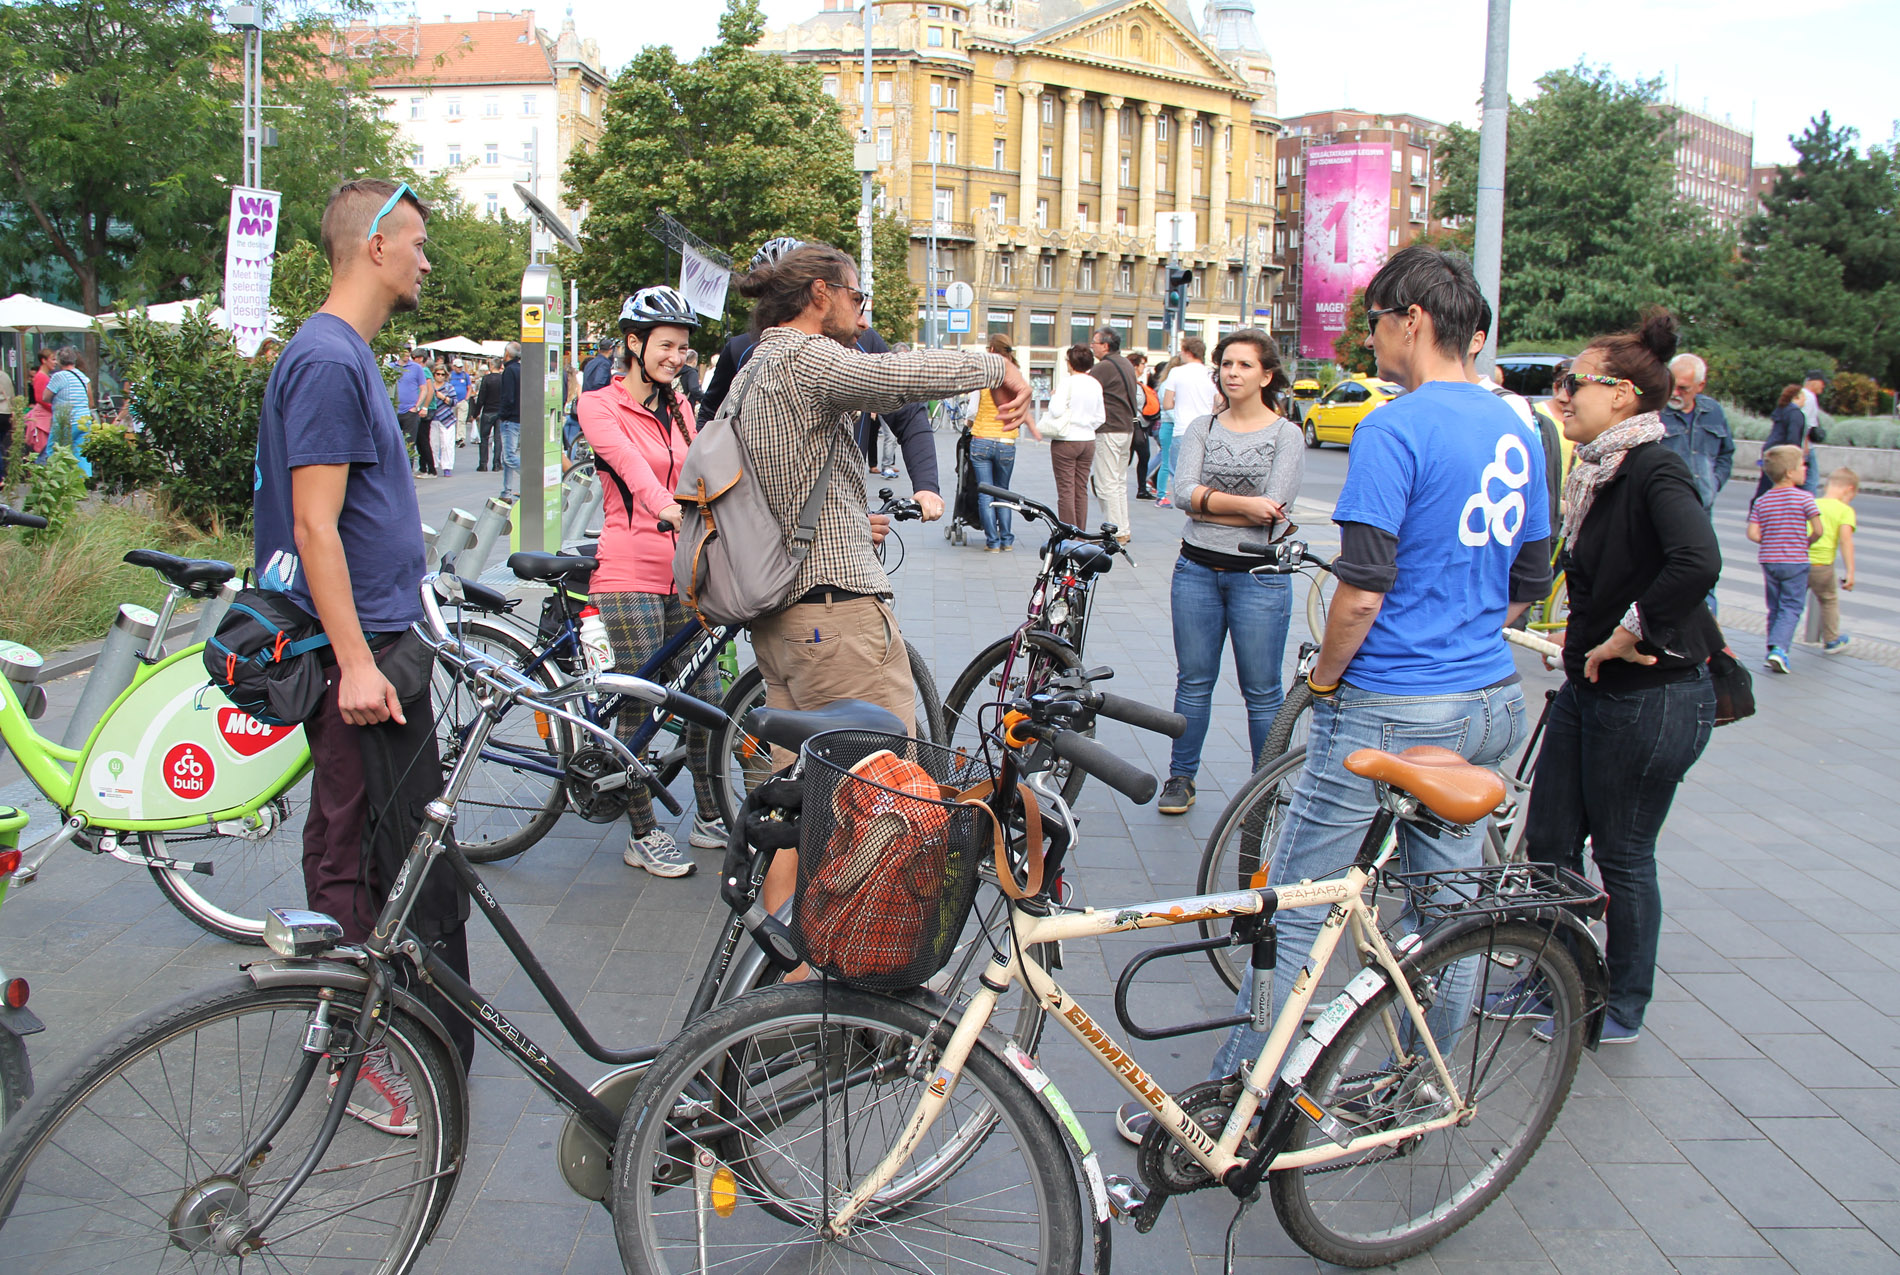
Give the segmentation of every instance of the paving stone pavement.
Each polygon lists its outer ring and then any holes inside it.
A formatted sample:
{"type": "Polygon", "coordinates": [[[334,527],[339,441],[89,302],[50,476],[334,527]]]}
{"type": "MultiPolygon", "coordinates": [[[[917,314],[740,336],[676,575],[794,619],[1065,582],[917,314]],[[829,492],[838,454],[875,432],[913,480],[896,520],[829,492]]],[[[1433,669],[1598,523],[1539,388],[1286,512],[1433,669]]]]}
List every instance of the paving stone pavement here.
{"type": "MultiPolygon", "coordinates": [[[[1719,731],[1681,792],[1661,843],[1666,917],[1656,998],[1641,1041],[1586,1056],[1558,1125],[1517,1183],[1472,1225],[1399,1268],[1407,1272],[1900,1272],[1900,854],[1878,794],[1900,774],[1900,671],[1856,659],[1802,658],[1793,677],[1757,676],[1760,716],[1719,731]]],[[[540,846],[482,874],[607,1044],[627,1048],[672,1033],[717,930],[714,853],[688,881],[654,880],[620,862],[623,832],[566,818],[540,846]]],[[[204,936],[162,901],[142,872],[66,851],[6,904],[0,931],[8,971],[29,976],[47,1032],[31,1041],[41,1083],[127,1017],[228,972],[253,953],[204,936]]],[[[618,1271],[609,1215],[569,1194],[552,1159],[562,1114],[485,1046],[476,1057],[468,1170],[421,1269],[433,1272],[618,1271]]],[[[1249,769],[1238,691],[1224,679],[1194,809],[1181,819],[1134,807],[1091,783],[1081,805],[1085,836],[1073,875],[1085,903],[1157,898],[1191,892],[1202,842],[1249,769]]],[[[898,614],[946,687],[970,655],[1016,622],[1034,569],[1033,529],[1019,527],[1016,554],[949,547],[939,526],[905,525],[898,614]]],[[[1088,656],[1116,668],[1115,691],[1166,706],[1174,683],[1167,592],[1179,515],[1138,502],[1133,511],[1135,567],[1119,563],[1098,590],[1088,656]]],[[[1232,1202],[1215,1191],[1178,1200],[1151,1234],[1114,1233],[1120,1270],[1215,1272],[1232,1202]]],[[[1133,1174],[1132,1150],[1114,1136],[1111,1113],[1123,1095],[1064,1035],[1049,1031],[1043,1056],[1102,1150],[1105,1170],[1133,1174]]],[[[491,935],[475,930],[474,978],[528,1034],[583,1074],[595,1074],[491,935]]],[[[1149,967],[1168,1011],[1215,1016],[1232,1002],[1199,960],[1149,967]]],[[[1126,938],[1069,946],[1066,986],[1105,1008],[1113,977],[1138,944],[1126,938]]],[[[1246,1271],[1314,1271],[1262,1203],[1242,1226],[1246,1271]]],[[[1136,1050],[1168,1086],[1200,1079],[1213,1041],[1190,1037],[1136,1050]]],[[[1344,469],[1344,453],[1309,454],[1310,531],[1321,528],[1344,469]]],[[[1123,754],[1163,769],[1167,742],[1105,721],[1101,736],[1123,754]]],[[[1016,471],[1020,489],[1053,500],[1046,449],[1025,444],[1016,471]]],[[[1722,589],[1738,603],[1757,590],[1746,559],[1722,589]]],[[[1523,672],[1533,702],[1556,678],[1527,660],[1523,672]]],[[[55,687],[55,713],[74,692],[55,687]]]]}

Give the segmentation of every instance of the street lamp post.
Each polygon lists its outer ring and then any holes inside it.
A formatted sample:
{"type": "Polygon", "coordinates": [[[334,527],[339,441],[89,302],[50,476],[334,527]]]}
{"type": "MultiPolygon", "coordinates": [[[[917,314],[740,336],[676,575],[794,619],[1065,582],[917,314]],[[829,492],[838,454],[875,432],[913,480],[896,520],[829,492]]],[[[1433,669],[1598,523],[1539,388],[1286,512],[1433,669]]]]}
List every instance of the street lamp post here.
{"type": "Polygon", "coordinates": [[[927,311],[930,330],[928,345],[933,349],[941,346],[940,319],[937,289],[939,274],[939,257],[938,234],[939,220],[938,197],[938,168],[940,156],[947,142],[948,134],[938,128],[938,117],[942,114],[957,114],[957,108],[937,104],[931,106],[929,114],[930,132],[935,139],[931,154],[930,223],[927,244],[928,307],[927,311]]]}

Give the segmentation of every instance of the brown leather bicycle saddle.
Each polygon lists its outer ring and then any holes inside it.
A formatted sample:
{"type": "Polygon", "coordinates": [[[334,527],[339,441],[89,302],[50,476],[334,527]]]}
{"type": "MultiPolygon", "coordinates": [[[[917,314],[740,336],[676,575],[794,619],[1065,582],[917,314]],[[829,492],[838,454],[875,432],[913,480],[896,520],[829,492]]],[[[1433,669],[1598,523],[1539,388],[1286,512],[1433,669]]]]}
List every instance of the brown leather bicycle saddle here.
{"type": "Polygon", "coordinates": [[[1345,767],[1351,773],[1385,783],[1409,794],[1442,818],[1459,826],[1476,823],[1497,808],[1505,799],[1505,784],[1496,772],[1472,764],[1449,749],[1422,744],[1395,754],[1373,749],[1359,749],[1345,758],[1345,767]]]}

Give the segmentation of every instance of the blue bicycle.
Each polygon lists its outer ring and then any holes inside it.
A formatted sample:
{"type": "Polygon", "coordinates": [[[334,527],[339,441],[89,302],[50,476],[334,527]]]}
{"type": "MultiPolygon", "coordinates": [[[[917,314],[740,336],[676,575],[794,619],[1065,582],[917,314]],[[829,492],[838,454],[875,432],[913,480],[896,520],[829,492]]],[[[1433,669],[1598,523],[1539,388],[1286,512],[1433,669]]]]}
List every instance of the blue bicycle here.
{"type": "MultiPolygon", "coordinates": [[[[512,715],[493,725],[457,808],[456,840],[471,862],[490,863],[518,855],[543,838],[569,808],[590,822],[610,823],[624,814],[629,799],[624,767],[576,728],[537,712],[512,715]]],[[[511,555],[507,565],[523,582],[546,585],[550,590],[532,631],[515,615],[467,618],[456,626],[456,639],[555,692],[590,671],[579,624],[596,561],[591,555],[523,552],[511,555]]],[[[755,665],[739,670],[736,655],[741,628],[688,626],[673,636],[636,672],[639,677],[682,691],[719,662],[726,724],[713,734],[714,790],[722,820],[734,819],[746,795],[771,773],[771,748],[744,728],[745,713],[765,703],[764,679],[755,665]]],[[[434,674],[438,743],[445,775],[454,769],[483,711],[476,688],[443,663],[434,674]]],[[[688,762],[684,721],[662,708],[651,708],[627,744],[664,785],[671,785],[688,762]]],[[[907,650],[917,696],[915,720],[930,739],[942,739],[944,714],[933,676],[919,651],[907,650]]],[[[622,696],[605,693],[575,701],[573,708],[594,724],[611,727],[626,704],[622,696]]],[[[675,816],[684,809],[664,790],[656,798],[675,816]]]]}

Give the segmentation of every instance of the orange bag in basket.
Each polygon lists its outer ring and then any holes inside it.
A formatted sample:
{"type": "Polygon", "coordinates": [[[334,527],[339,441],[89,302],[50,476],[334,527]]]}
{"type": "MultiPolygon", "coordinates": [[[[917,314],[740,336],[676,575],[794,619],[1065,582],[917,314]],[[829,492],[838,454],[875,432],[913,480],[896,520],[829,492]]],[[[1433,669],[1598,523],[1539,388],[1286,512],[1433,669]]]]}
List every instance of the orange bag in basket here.
{"type": "Polygon", "coordinates": [[[851,767],[851,774],[869,782],[840,784],[833,801],[835,824],[820,868],[798,897],[798,923],[810,961],[843,978],[897,975],[917,959],[927,921],[934,916],[946,868],[946,833],[952,812],[942,804],[943,791],[923,768],[882,749],[851,767]]]}

